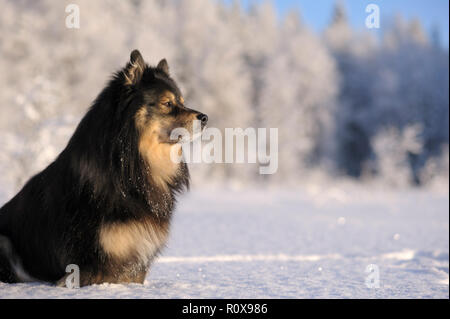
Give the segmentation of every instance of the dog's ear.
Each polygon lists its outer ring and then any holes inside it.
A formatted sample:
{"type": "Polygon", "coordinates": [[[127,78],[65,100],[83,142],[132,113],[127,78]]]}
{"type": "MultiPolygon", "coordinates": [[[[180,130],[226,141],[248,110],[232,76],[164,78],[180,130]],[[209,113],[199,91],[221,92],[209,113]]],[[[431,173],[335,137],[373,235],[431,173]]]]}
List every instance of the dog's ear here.
{"type": "Polygon", "coordinates": [[[135,85],[140,82],[140,79],[141,81],[146,66],[143,58],[141,54],[138,50],[133,50],[130,55],[130,60],[126,67],[125,72],[125,80],[127,85],[135,85]]]}
{"type": "Polygon", "coordinates": [[[167,75],[169,75],[169,67],[166,59],[165,58],[163,59],[158,63],[157,68],[158,69],[162,71],[167,75]]]}

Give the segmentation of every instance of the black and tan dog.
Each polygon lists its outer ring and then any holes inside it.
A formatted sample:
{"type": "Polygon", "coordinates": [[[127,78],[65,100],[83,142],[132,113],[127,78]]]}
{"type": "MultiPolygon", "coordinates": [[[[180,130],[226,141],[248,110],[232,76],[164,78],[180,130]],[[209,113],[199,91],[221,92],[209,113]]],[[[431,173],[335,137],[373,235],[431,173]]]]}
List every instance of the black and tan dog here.
{"type": "Polygon", "coordinates": [[[181,144],[170,139],[170,133],[174,128],[183,127],[192,133],[193,121],[200,120],[202,127],[207,123],[207,116],[201,113],[185,107],[183,98],[175,82],[169,75],[168,64],[164,58],[156,67],[147,66],[138,50],[134,50],[125,68],[116,73],[105,89],[101,92],[78,126],[66,147],[53,163],[28,181],[21,191],[0,209],[0,281],[11,283],[35,280],[64,284],[65,269],[68,264],[78,264],[80,271],[80,284],[143,282],[152,261],[166,242],[177,193],[187,188],[189,183],[189,174],[186,164],[172,161],[169,155],[175,146],[181,154],[181,144]]]}

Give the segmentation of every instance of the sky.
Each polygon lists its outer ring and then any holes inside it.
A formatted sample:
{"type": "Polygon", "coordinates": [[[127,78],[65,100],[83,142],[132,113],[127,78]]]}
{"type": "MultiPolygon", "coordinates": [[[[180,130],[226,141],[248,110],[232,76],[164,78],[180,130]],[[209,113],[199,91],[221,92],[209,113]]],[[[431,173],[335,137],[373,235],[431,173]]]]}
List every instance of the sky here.
{"type": "MultiPolygon", "coordinates": [[[[432,28],[438,28],[440,35],[440,39],[443,46],[449,48],[449,0],[272,0],[276,7],[280,16],[282,16],[292,8],[296,8],[300,10],[301,15],[306,24],[318,32],[322,31],[330,22],[332,10],[336,1],[342,2],[347,11],[351,24],[356,28],[360,29],[365,27],[365,20],[368,14],[365,11],[366,6],[371,3],[379,5],[380,11],[380,27],[383,28],[383,22],[388,23],[390,17],[400,14],[406,19],[419,18],[424,26],[425,30],[431,33],[432,28]]],[[[244,7],[248,7],[250,3],[264,0],[242,0],[244,7]]]]}

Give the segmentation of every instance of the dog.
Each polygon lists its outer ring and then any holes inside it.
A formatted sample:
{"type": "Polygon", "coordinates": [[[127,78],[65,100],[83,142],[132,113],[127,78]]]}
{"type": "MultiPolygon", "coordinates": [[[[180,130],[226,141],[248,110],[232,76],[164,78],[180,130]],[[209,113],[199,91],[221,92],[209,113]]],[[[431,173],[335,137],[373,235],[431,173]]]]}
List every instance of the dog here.
{"type": "Polygon", "coordinates": [[[207,115],[186,107],[183,97],[175,81],[171,78],[167,61],[163,58],[155,68],[146,64],[139,50],[133,50],[126,66],[116,73],[94,101],[76,129],[65,148],[49,166],[29,180],[19,192],[0,209],[0,281],[10,283],[41,281],[63,286],[67,278],[66,267],[70,265],[78,265],[80,286],[105,283],[143,283],[152,262],[166,244],[177,195],[189,188],[189,172],[186,163],[173,161],[170,156],[174,149],[177,154],[182,155],[181,140],[171,139],[171,130],[182,127],[192,134],[194,120],[204,129],[208,119],[207,115]]]}

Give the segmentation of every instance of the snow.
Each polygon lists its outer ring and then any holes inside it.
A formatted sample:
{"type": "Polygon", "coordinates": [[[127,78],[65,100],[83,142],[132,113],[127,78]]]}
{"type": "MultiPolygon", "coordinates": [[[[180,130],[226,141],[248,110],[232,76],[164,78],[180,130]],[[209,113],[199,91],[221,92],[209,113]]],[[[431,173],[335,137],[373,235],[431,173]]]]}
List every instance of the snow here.
{"type": "Polygon", "coordinates": [[[221,188],[203,190],[198,188],[182,196],[175,215],[168,247],[153,265],[144,285],[131,284],[127,285],[105,284],[74,289],[58,288],[43,283],[32,283],[9,285],[0,283],[0,298],[449,298],[449,198],[447,192],[433,192],[423,189],[395,190],[356,186],[323,186],[320,194],[308,188],[301,190],[259,189],[236,190],[221,188]],[[368,288],[365,283],[368,275],[365,268],[375,264],[379,270],[380,288],[368,288]]]}

